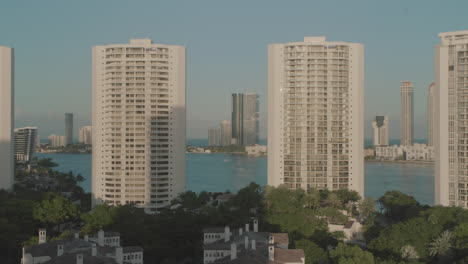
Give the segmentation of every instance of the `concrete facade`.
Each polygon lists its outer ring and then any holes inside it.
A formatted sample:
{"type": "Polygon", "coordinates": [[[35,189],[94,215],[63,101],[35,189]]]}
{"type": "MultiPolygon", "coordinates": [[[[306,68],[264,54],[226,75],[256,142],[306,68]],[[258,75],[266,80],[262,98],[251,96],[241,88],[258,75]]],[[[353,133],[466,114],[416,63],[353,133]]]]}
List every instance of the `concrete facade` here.
{"type": "Polygon", "coordinates": [[[400,88],[401,98],[401,118],[400,122],[401,134],[401,146],[409,146],[413,144],[414,134],[414,105],[413,86],[412,82],[408,81],[403,81],[400,88]]]}
{"type": "Polygon", "coordinates": [[[435,110],[435,102],[434,91],[435,83],[431,83],[428,88],[427,107],[427,130],[428,146],[433,146],[434,144],[434,116],[436,115],[435,110]]]}
{"type": "Polygon", "coordinates": [[[73,114],[71,113],[65,113],[65,144],[68,145],[73,144],[73,114]]]}
{"type": "Polygon", "coordinates": [[[364,103],[364,46],[358,43],[329,42],[323,37],[306,37],[303,42],[296,42],[281,44],[270,44],[268,50],[268,159],[268,185],[277,186],[284,184],[291,189],[304,188],[314,188],[335,190],[342,189],[356,190],[362,196],[364,192],[364,125],[363,121],[364,103]]]}
{"type": "Polygon", "coordinates": [[[447,206],[459,206],[464,208],[468,208],[468,30],[464,31],[448,32],[439,34],[440,44],[435,47],[435,77],[434,95],[435,99],[434,134],[435,160],[435,204],[447,206]]]}
{"type": "Polygon", "coordinates": [[[25,162],[30,162],[32,159],[35,151],[37,134],[37,127],[25,127],[21,128],[16,128],[14,131],[15,151],[14,153],[16,161],[25,162]]]}
{"type": "Polygon", "coordinates": [[[78,143],[89,145],[93,144],[92,143],[92,126],[84,126],[79,129],[78,139],[78,143]]]}
{"type": "Polygon", "coordinates": [[[12,187],[14,180],[14,138],[13,134],[14,122],[14,52],[12,48],[0,46],[0,170],[2,173],[0,176],[0,189],[9,189],[12,187]]]}
{"type": "Polygon", "coordinates": [[[389,144],[389,121],[388,116],[376,116],[374,121],[372,122],[373,132],[373,145],[376,146],[388,146],[389,144]]]}
{"type": "Polygon", "coordinates": [[[244,94],[241,93],[237,94],[232,94],[232,114],[231,112],[232,143],[238,145],[247,146],[251,145],[258,144],[259,140],[259,100],[257,94],[249,93],[244,94]]]}
{"type": "Polygon", "coordinates": [[[144,208],[146,213],[155,213],[159,209],[169,205],[171,200],[177,197],[185,188],[186,114],[186,70],[185,47],[171,45],[155,44],[149,39],[132,39],[129,44],[118,44],[93,47],[93,108],[92,117],[93,137],[92,186],[93,204],[106,203],[110,205],[132,204],[144,208]]]}

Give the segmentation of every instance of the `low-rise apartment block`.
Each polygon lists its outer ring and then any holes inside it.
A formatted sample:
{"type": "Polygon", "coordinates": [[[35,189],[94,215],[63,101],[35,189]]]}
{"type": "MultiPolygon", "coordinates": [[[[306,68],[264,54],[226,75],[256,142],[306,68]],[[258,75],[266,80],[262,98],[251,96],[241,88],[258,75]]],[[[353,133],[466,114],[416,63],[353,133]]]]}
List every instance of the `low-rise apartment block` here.
{"type": "Polygon", "coordinates": [[[50,264],[67,263],[72,264],[93,264],[97,263],[102,264],[143,264],[143,248],[137,246],[125,247],[120,247],[120,234],[117,232],[105,232],[101,229],[93,238],[86,235],[82,238],[79,237],[79,233],[75,233],[74,236],[65,239],[47,242],[46,229],[39,229],[38,245],[23,247],[21,264],[40,264],[38,263],[50,264]]]}
{"type": "Polygon", "coordinates": [[[289,238],[287,233],[279,233],[259,232],[258,227],[258,219],[253,219],[252,231],[250,228],[250,223],[245,224],[245,227],[241,227],[232,229],[228,226],[224,227],[206,228],[203,231],[203,251],[203,264],[211,263],[215,264],[228,263],[258,263],[305,264],[305,258],[303,249],[289,249],[289,238]]]}

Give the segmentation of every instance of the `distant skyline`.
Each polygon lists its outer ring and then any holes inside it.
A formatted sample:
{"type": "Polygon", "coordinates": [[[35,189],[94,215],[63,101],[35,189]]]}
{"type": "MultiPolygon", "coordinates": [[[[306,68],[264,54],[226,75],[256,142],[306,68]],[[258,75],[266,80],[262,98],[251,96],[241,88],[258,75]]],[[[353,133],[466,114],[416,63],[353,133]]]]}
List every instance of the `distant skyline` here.
{"type": "Polygon", "coordinates": [[[260,105],[260,138],[266,138],[267,116],[267,44],[301,41],[304,36],[326,36],[329,41],[359,42],[365,44],[365,104],[365,138],[371,138],[373,116],[388,115],[390,123],[390,139],[400,139],[399,117],[400,113],[400,83],[406,79],[414,83],[415,139],[426,138],[427,132],[426,106],[428,85],[433,82],[434,71],[433,56],[438,33],[467,29],[466,13],[468,2],[460,1],[450,5],[441,1],[325,1],[296,1],[292,4],[284,1],[234,1],[230,2],[210,1],[137,1],[69,1],[65,2],[46,0],[30,2],[12,1],[3,3],[0,12],[0,45],[15,48],[16,81],[15,85],[16,127],[37,126],[42,139],[53,133],[64,135],[63,117],[66,112],[74,113],[75,128],[91,124],[91,46],[115,43],[127,43],[130,38],[150,38],[159,43],[187,46],[187,138],[207,138],[207,127],[213,127],[230,115],[230,93],[259,93],[260,105]]]}

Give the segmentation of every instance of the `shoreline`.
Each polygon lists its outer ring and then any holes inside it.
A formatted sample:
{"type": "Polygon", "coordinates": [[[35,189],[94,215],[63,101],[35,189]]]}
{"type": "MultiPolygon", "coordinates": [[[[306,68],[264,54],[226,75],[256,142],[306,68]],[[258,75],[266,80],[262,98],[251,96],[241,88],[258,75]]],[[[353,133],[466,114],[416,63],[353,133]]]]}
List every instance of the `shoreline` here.
{"type": "Polygon", "coordinates": [[[426,164],[433,165],[434,163],[434,161],[416,160],[365,160],[365,162],[380,163],[399,163],[406,164],[404,163],[417,164],[426,164]]]}

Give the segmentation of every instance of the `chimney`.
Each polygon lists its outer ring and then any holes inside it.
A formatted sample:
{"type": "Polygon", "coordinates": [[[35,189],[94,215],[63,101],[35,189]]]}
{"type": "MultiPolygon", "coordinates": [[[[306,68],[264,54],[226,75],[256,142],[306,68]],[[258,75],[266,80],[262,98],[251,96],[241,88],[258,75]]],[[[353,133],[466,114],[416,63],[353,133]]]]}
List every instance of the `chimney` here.
{"type": "Polygon", "coordinates": [[[248,223],[246,224],[245,225],[245,232],[249,232],[249,223],[248,223]]]}
{"type": "Polygon", "coordinates": [[[118,264],[123,264],[123,248],[121,247],[116,247],[115,255],[115,259],[118,264]]]}
{"type": "Polygon", "coordinates": [[[97,256],[97,247],[95,243],[92,244],[91,255],[93,256],[97,256]]]}
{"type": "Polygon", "coordinates": [[[79,253],[81,254],[77,254],[76,257],[76,264],[83,264],[83,254],[79,253]]]}
{"type": "Polygon", "coordinates": [[[274,245],[274,236],[271,234],[270,234],[268,242],[268,244],[272,245],[273,243],[274,245]]]}
{"type": "Polygon", "coordinates": [[[239,228],[239,235],[240,237],[243,233],[243,229],[241,228],[239,228]]]}
{"type": "Polygon", "coordinates": [[[88,242],[89,238],[89,237],[86,233],[84,236],[84,241],[88,242]]]}
{"type": "Polygon", "coordinates": [[[269,250],[268,254],[269,258],[270,261],[274,261],[274,250],[275,252],[274,247],[275,246],[271,245],[268,247],[268,252],[269,250]]]}
{"type": "Polygon", "coordinates": [[[225,227],[224,238],[225,242],[228,242],[230,239],[230,230],[229,226],[227,226],[225,227]]]}
{"type": "Polygon", "coordinates": [[[232,243],[231,246],[231,253],[230,257],[232,257],[229,259],[233,260],[237,258],[237,245],[234,243],[232,243]]]}
{"type": "Polygon", "coordinates": [[[253,224],[253,228],[254,230],[252,231],[257,232],[258,232],[258,219],[254,219],[253,224]]]}
{"type": "Polygon", "coordinates": [[[245,236],[244,240],[245,248],[246,249],[248,249],[249,240],[248,236],[245,236]]]}
{"type": "Polygon", "coordinates": [[[79,239],[79,233],[74,233],[74,237],[75,239],[79,239]]]}
{"type": "Polygon", "coordinates": [[[104,232],[102,229],[98,231],[98,245],[100,246],[104,246],[104,232]]]}
{"type": "Polygon", "coordinates": [[[46,243],[46,229],[42,228],[40,229],[39,230],[39,235],[38,244],[41,244],[46,243]]]}
{"type": "Polygon", "coordinates": [[[252,240],[251,242],[252,244],[252,250],[256,250],[256,240],[252,240]]]}
{"type": "Polygon", "coordinates": [[[59,244],[61,245],[57,245],[57,256],[62,256],[64,253],[63,245],[59,244]]]}

